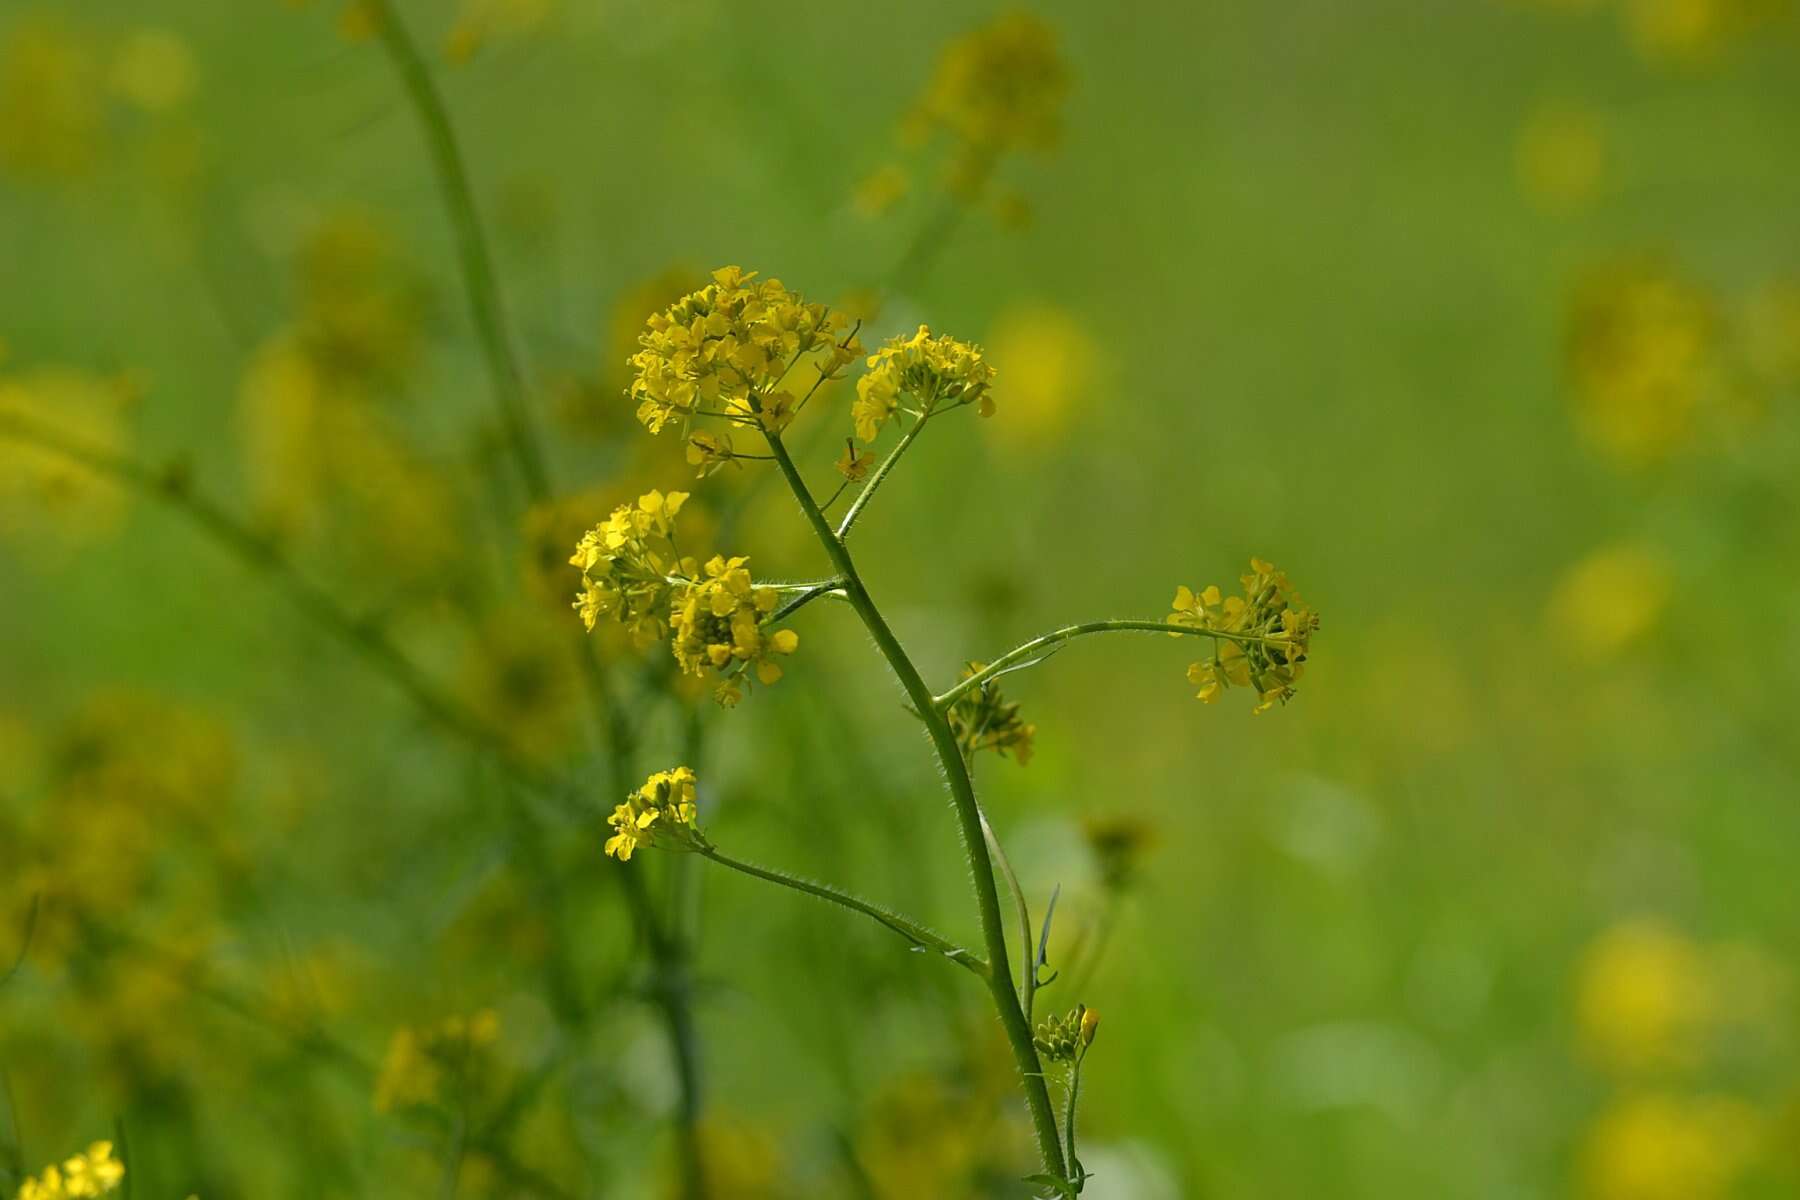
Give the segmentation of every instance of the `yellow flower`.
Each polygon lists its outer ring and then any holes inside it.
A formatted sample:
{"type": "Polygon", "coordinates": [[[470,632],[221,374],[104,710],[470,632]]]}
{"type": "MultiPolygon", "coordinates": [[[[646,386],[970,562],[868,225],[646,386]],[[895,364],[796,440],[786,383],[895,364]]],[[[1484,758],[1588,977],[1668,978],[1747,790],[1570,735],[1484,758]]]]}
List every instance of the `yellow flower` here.
{"type": "Polygon", "coordinates": [[[1648,61],[1690,68],[1709,66],[1735,41],[1756,28],[1774,8],[1757,0],[1623,0],[1623,13],[1629,38],[1638,52],[1648,61]]]}
{"type": "Polygon", "coordinates": [[[33,22],[14,27],[0,52],[0,168],[51,179],[75,177],[87,172],[98,159],[106,121],[99,66],[89,45],[57,24],[33,22]]]}
{"type": "Polygon", "coordinates": [[[905,195],[910,185],[906,171],[898,165],[889,163],[879,167],[860,183],[855,193],[854,206],[859,213],[867,217],[876,217],[888,211],[905,195]]]}
{"type": "Polygon", "coordinates": [[[740,700],[742,672],[753,667],[758,680],[766,685],[776,682],[784,672],[774,656],[792,654],[798,646],[798,635],[789,629],[764,633],[763,623],[780,601],[776,589],[755,586],[747,568],[748,558],[715,556],[705,564],[704,577],[678,587],[672,599],[673,652],[684,673],[700,676],[712,671],[720,677],[714,696],[727,707],[740,700]]]}
{"type": "MultiPolygon", "coordinates": [[[[0,437],[0,534],[17,532],[36,540],[40,532],[48,533],[46,544],[82,543],[104,536],[116,529],[126,512],[129,497],[118,486],[65,456],[21,440],[0,437]]],[[[62,368],[43,368],[12,377],[0,377],[0,424],[12,416],[25,427],[62,435],[104,452],[119,453],[129,448],[129,432],[125,416],[136,396],[129,380],[62,368]]]]}
{"type": "Polygon", "coordinates": [[[1188,680],[1198,688],[1198,698],[1210,704],[1229,686],[1253,687],[1259,695],[1258,713],[1291,698],[1304,667],[1319,617],[1299,598],[1285,574],[1261,559],[1251,559],[1251,572],[1241,577],[1242,596],[1223,597],[1218,587],[1210,586],[1197,593],[1185,586],[1178,588],[1172,604],[1171,623],[1234,636],[1214,638],[1212,656],[1189,664],[1188,680]]]}
{"type": "Polygon", "coordinates": [[[948,336],[933,336],[927,326],[921,324],[911,337],[896,337],[867,360],[867,372],[857,382],[857,397],[851,408],[856,435],[871,443],[899,407],[902,396],[912,401],[923,415],[975,403],[981,416],[991,416],[994,410],[990,389],[995,370],[985,362],[980,348],[948,336]]]}
{"type": "Polygon", "coordinates": [[[582,571],[583,587],[573,604],[590,632],[601,618],[609,616],[629,628],[640,647],[646,647],[664,636],[664,615],[675,580],[696,574],[692,560],[678,557],[674,545],[675,518],[688,498],[688,493],[653,490],[642,495],[636,503],[617,506],[607,520],[583,536],[569,562],[582,571]]]}
{"type": "Polygon", "coordinates": [[[734,461],[733,447],[729,433],[725,431],[713,432],[695,430],[688,435],[686,457],[689,464],[696,467],[699,476],[703,478],[716,472],[734,461]]]}
{"type": "Polygon", "coordinates": [[[844,451],[836,461],[834,465],[837,471],[849,482],[856,482],[865,478],[872,465],[873,456],[859,452],[854,443],[854,439],[846,438],[844,451]]]}
{"type": "Polygon", "coordinates": [[[661,844],[690,850],[706,844],[697,826],[696,777],[691,768],[683,766],[652,774],[643,785],[617,806],[607,821],[614,831],[605,844],[603,853],[627,862],[639,846],[661,844]]]}
{"type": "Polygon", "coordinates": [[[822,304],[810,304],[775,280],[755,281],[755,275],[734,266],[715,270],[712,283],[650,318],[639,339],[640,350],[629,361],[635,375],[629,388],[641,422],[654,434],[672,422],[685,427],[696,418],[712,418],[777,433],[792,417],[799,399],[780,386],[801,363],[808,360],[818,376],[809,387],[833,377],[861,351],[845,315],[822,304]]]}
{"type": "Polygon", "coordinates": [[[130,35],[116,53],[112,64],[111,85],[117,93],[148,112],[165,112],[180,106],[194,92],[196,71],[192,53],[185,40],[165,30],[144,29],[130,35]]]}
{"type": "Polygon", "coordinates": [[[68,1159],[60,1167],[53,1165],[46,1168],[38,1177],[25,1179],[18,1195],[20,1200],[79,1200],[90,1197],[97,1197],[115,1190],[124,1178],[125,1166],[112,1157],[113,1143],[101,1141],[94,1143],[84,1152],[68,1159]]]}

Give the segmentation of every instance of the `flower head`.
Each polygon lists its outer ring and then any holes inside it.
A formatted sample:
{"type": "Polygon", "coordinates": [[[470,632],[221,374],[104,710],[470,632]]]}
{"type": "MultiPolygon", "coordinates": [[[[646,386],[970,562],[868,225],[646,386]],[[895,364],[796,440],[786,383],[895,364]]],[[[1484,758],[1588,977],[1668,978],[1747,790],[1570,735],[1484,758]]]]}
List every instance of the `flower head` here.
{"type": "Polygon", "coordinates": [[[727,707],[742,699],[742,673],[753,667],[758,680],[766,685],[776,682],[784,672],[776,657],[792,654],[798,645],[798,635],[790,630],[765,631],[763,625],[780,600],[776,589],[754,585],[744,557],[713,556],[704,566],[704,576],[675,590],[670,608],[674,654],[684,673],[703,677],[710,670],[720,678],[714,696],[727,707]]]}
{"type": "Polygon", "coordinates": [[[432,1026],[399,1028],[390,1040],[375,1086],[374,1105],[377,1112],[387,1113],[433,1104],[447,1098],[449,1087],[466,1082],[470,1071],[484,1065],[480,1055],[488,1050],[500,1039],[499,1017],[491,1010],[482,1010],[468,1016],[451,1016],[432,1026]]]}
{"type": "Polygon", "coordinates": [[[629,360],[634,374],[629,393],[637,403],[637,418],[654,434],[672,422],[685,426],[697,418],[708,417],[779,433],[802,401],[782,386],[803,359],[811,359],[818,376],[811,387],[833,376],[862,352],[846,315],[819,303],[808,303],[774,279],[756,282],[755,274],[731,265],[714,272],[713,282],[649,318],[639,338],[640,350],[629,360]]]}
{"type": "Polygon", "coordinates": [[[605,854],[627,862],[639,846],[658,844],[690,849],[706,845],[697,825],[696,777],[691,768],[683,766],[650,775],[642,786],[628,795],[625,801],[617,806],[608,821],[614,832],[604,845],[605,854]]]}
{"type": "MultiPolygon", "coordinates": [[[[966,757],[981,749],[992,749],[1004,758],[1010,752],[1022,766],[1028,763],[1032,753],[1036,727],[1020,718],[1018,704],[1005,701],[996,681],[990,680],[960,695],[945,714],[966,757]]],[[[983,669],[986,664],[970,661],[959,678],[968,679],[983,669]]]]}
{"type": "Polygon", "coordinates": [[[911,337],[896,337],[867,360],[868,372],[857,381],[857,399],[853,402],[852,415],[857,436],[871,443],[899,407],[902,396],[911,400],[923,414],[975,403],[982,416],[991,416],[994,410],[990,388],[995,370],[985,362],[981,348],[948,336],[933,336],[928,326],[921,325],[911,337]]]}
{"type": "Polygon", "coordinates": [[[1212,657],[1193,662],[1188,669],[1188,680],[1199,688],[1198,698],[1211,704],[1227,686],[1253,687],[1259,695],[1256,713],[1291,698],[1307,657],[1311,636],[1318,626],[1318,618],[1293,589],[1285,574],[1261,559],[1251,559],[1251,572],[1241,577],[1243,595],[1224,597],[1215,585],[1196,593],[1185,586],[1178,587],[1169,623],[1215,632],[1212,657]]]}
{"type": "Polygon", "coordinates": [[[115,1190],[123,1179],[125,1171],[124,1165],[112,1157],[112,1142],[101,1141],[94,1143],[84,1152],[67,1159],[61,1166],[50,1165],[40,1175],[24,1180],[17,1200],[76,1200],[80,1198],[97,1197],[115,1190]]]}
{"type": "Polygon", "coordinates": [[[664,493],[655,489],[642,495],[635,504],[619,505],[606,520],[583,535],[569,563],[582,571],[583,585],[573,604],[589,632],[606,616],[628,627],[641,647],[660,640],[666,629],[664,618],[676,577],[694,575],[693,561],[679,557],[674,544],[675,520],[689,494],[681,492],[664,493]]]}

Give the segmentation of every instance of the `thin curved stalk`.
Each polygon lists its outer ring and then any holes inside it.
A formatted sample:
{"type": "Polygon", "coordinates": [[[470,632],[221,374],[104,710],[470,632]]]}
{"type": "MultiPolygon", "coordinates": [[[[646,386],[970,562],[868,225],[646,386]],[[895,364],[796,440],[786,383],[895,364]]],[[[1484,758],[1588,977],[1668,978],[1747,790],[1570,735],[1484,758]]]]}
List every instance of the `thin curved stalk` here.
{"type": "Polygon", "coordinates": [[[940,710],[946,709],[963,695],[1009,669],[1020,661],[1079,637],[1102,633],[1121,632],[1150,632],[1187,636],[1201,636],[1235,643],[1242,646],[1279,644],[1267,638],[1153,620],[1133,619],[1116,619],[1089,622],[1063,627],[1023,643],[990,662],[982,669],[931,700],[931,704],[940,710]]]}
{"type": "Polygon", "coordinates": [[[533,501],[542,501],[550,492],[548,474],[526,410],[524,377],[506,326],[503,304],[487,241],[482,229],[461,151],[445,105],[428,68],[390,0],[371,0],[381,43],[419,120],[452,228],[471,315],[484,355],[510,451],[533,501]]]}
{"type": "Polygon", "coordinates": [[[869,917],[900,936],[916,948],[934,951],[985,980],[989,974],[988,964],[973,952],[942,937],[912,919],[839,888],[734,858],[708,846],[697,847],[697,853],[725,867],[817,898],[869,917]]]}
{"type": "Polygon", "coordinates": [[[1033,1036],[1014,987],[1002,911],[977,799],[956,737],[925,683],[869,594],[846,547],[820,509],[777,433],[767,437],[784,477],[826,553],[843,578],[847,596],[926,727],[949,784],[976,895],[977,907],[990,969],[985,982],[1016,1063],[1044,1169],[1058,1178],[1066,1178],[1065,1160],[1056,1121],[1033,1036]]]}
{"type": "Polygon", "coordinates": [[[861,513],[892,469],[918,436],[930,419],[931,413],[921,415],[907,431],[886,458],[878,465],[861,491],[849,507],[834,533],[840,541],[846,538],[861,513]]]}

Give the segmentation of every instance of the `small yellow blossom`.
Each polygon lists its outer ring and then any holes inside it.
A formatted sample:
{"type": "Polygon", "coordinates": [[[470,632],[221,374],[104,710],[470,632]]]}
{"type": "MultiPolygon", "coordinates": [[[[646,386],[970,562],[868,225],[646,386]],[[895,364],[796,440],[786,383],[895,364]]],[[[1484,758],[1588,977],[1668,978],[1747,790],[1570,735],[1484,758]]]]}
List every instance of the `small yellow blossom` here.
{"type": "Polygon", "coordinates": [[[100,1141],[94,1143],[84,1152],[68,1159],[60,1166],[48,1166],[40,1175],[25,1180],[18,1195],[18,1200],[82,1200],[112,1192],[120,1185],[125,1173],[124,1165],[112,1157],[112,1142],[100,1141]]]}
{"type": "Polygon", "coordinates": [[[67,179],[85,174],[99,158],[105,127],[101,69],[91,46],[85,40],[56,23],[34,21],[13,27],[0,48],[0,169],[45,179],[67,179]]]}
{"type": "Polygon", "coordinates": [[[853,438],[846,438],[845,449],[834,464],[835,468],[845,480],[852,483],[860,481],[866,477],[873,463],[873,455],[858,451],[853,438]]]}
{"type": "Polygon", "coordinates": [[[645,845],[670,845],[676,848],[697,848],[706,844],[697,826],[696,777],[691,768],[683,766],[652,774],[643,785],[617,806],[607,821],[614,832],[604,845],[605,854],[627,862],[636,849],[645,845]]]}
{"type": "Polygon", "coordinates": [[[1241,577],[1242,596],[1223,597],[1218,587],[1210,586],[1197,593],[1183,585],[1177,589],[1169,622],[1230,635],[1214,639],[1212,657],[1191,663],[1187,679],[1199,688],[1198,699],[1211,704],[1229,685],[1253,687],[1259,695],[1258,713],[1291,698],[1303,670],[1318,617],[1298,596],[1285,574],[1261,559],[1251,559],[1251,572],[1241,577]]]}
{"type": "Polygon", "coordinates": [[[852,416],[857,436],[871,443],[900,406],[901,398],[910,399],[922,415],[974,403],[983,417],[992,415],[995,407],[990,392],[995,370],[985,362],[981,348],[948,336],[933,336],[927,326],[921,324],[911,337],[896,337],[867,360],[867,371],[857,382],[857,397],[852,406],[852,416]]]}
{"type": "Polygon", "coordinates": [[[799,637],[793,630],[764,631],[763,624],[780,601],[776,589],[755,586],[747,568],[748,558],[715,556],[705,564],[704,577],[679,586],[672,599],[671,610],[675,656],[684,673],[701,677],[711,670],[720,677],[714,697],[728,707],[741,699],[743,671],[753,667],[758,680],[766,685],[776,682],[784,672],[776,657],[792,654],[797,648],[799,637]]]}
{"type": "MultiPolygon", "coordinates": [[[[983,749],[991,749],[1003,757],[1010,755],[1022,766],[1028,764],[1032,753],[1036,727],[1020,718],[1018,704],[1006,702],[996,681],[990,680],[960,695],[945,714],[966,758],[983,749]]],[[[960,679],[968,679],[986,667],[983,663],[969,662],[961,674],[960,679]]]]}
{"type": "MultiPolygon", "coordinates": [[[[114,483],[60,453],[20,439],[0,438],[0,533],[36,533],[39,521],[46,519],[55,543],[74,544],[105,536],[117,528],[128,507],[129,496],[114,483]]],[[[104,453],[121,453],[129,447],[129,432],[125,418],[136,396],[128,381],[65,368],[42,368],[12,376],[0,376],[0,426],[10,418],[28,431],[34,429],[63,436],[104,453]]]]}
{"type": "Polygon", "coordinates": [[[733,462],[735,458],[730,434],[723,430],[716,432],[696,430],[688,434],[686,456],[689,464],[696,467],[699,476],[703,478],[716,472],[733,462]]]}
{"type": "Polygon", "coordinates": [[[651,645],[664,635],[668,601],[677,579],[695,575],[693,560],[680,557],[675,550],[675,518],[688,498],[688,493],[653,490],[642,495],[636,503],[617,506],[607,520],[583,536],[569,562],[582,571],[583,587],[573,604],[590,632],[601,617],[610,617],[629,628],[640,647],[651,645]]]}
{"type": "Polygon", "coordinates": [[[651,317],[639,339],[641,349],[629,360],[635,374],[629,389],[640,421],[654,434],[673,422],[685,427],[696,418],[713,418],[778,433],[792,417],[803,397],[791,388],[807,389],[833,377],[862,351],[845,315],[822,304],[808,303],[774,279],[756,282],[755,275],[732,265],[713,272],[714,282],[651,317]],[[809,382],[802,378],[782,389],[801,362],[809,361],[816,378],[809,382]]]}
{"type": "Polygon", "coordinates": [[[863,180],[856,190],[854,206],[859,213],[867,217],[879,216],[891,209],[906,193],[911,183],[905,169],[896,164],[889,163],[880,167],[863,180]]]}
{"type": "Polygon", "coordinates": [[[1770,5],[1760,0],[1620,0],[1628,38],[1641,56],[1649,62],[1690,69],[1711,66],[1735,43],[1754,31],[1778,5],[1770,5]]]}

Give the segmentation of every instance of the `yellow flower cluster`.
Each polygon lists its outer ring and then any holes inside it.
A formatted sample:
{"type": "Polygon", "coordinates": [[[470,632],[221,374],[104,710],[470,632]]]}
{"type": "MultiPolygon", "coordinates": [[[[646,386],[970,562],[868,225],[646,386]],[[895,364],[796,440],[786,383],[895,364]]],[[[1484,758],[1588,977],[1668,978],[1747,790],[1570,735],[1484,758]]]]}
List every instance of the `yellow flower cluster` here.
{"type": "Polygon", "coordinates": [[[583,587],[573,603],[590,633],[602,617],[610,617],[628,628],[640,647],[647,647],[664,637],[665,621],[675,576],[690,577],[696,572],[692,560],[679,557],[674,546],[675,519],[689,495],[682,492],[665,493],[655,489],[642,495],[635,504],[618,505],[606,520],[583,536],[569,562],[583,572],[583,587]]]}
{"type": "MultiPolygon", "coordinates": [[[[981,749],[991,749],[1005,758],[1009,753],[1025,766],[1031,758],[1036,727],[1020,718],[1019,705],[1005,700],[996,682],[990,680],[958,697],[945,715],[966,757],[981,749]]],[[[965,668],[959,678],[967,679],[981,671],[986,664],[972,661],[965,668]]]]}
{"type": "Polygon", "coordinates": [[[604,845],[605,854],[627,862],[639,846],[671,844],[679,848],[692,848],[706,844],[697,826],[696,775],[690,767],[682,766],[650,775],[644,784],[615,808],[608,821],[614,832],[604,845]]]}
{"type": "Polygon", "coordinates": [[[1061,134],[1060,110],[1071,83],[1052,28],[1034,15],[1020,11],[1007,13],[951,42],[942,52],[935,75],[908,121],[908,133],[917,141],[940,129],[954,141],[948,179],[952,190],[966,197],[978,192],[999,155],[1016,148],[1046,150],[1054,147],[1061,134]]]}
{"type": "Polygon", "coordinates": [[[427,1029],[402,1028],[392,1036],[376,1084],[373,1103],[378,1112],[387,1113],[436,1103],[445,1096],[446,1084],[453,1084],[473,1067],[477,1053],[488,1050],[499,1040],[500,1028],[498,1016],[491,1010],[483,1010],[467,1017],[453,1016],[427,1029]]]}
{"type": "Polygon", "coordinates": [[[900,406],[902,396],[912,400],[922,415],[975,403],[982,416],[991,416],[994,410],[990,389],[995,370],[985,362],[982,349],[949,336],[933,336],[928,326],[921,325],[911,337],[896,337],[866,361],[867,373],[857,381],[857,399],[853,402],[852,414],[856,435],[871,443],[900,406]]]}
{"type": "Polygon", "coordinates": [[[744,669],[754,666],[757,679],[766,685],[776,682],[784,672],[774,656],[792,654],[798,646],[798,634],[786,629],[764,633],[762,625],[780,600],[776,589],[755,586],[747,567],[748,558],[715,556],[705,564],[704,577],[680,587],[673,600],[671,618],[674,629],[674,654],[684,673],[701,677],[710,669],[721,677],[714,693],[720,704],[731,706],[741,700],[744,669]]]}
{"type": "Polygon", "coordinates": [[[733,424],[778,432],[788,424],[806,397],[781,388],[797,365],[812,355],[817,374],[813,387],[832,377],[862,352],[845,315],[819,303],[808,303],[774,279],[756,282],[755,274],[730,265],[713,272],[713,282],[650,318],[639,339],[640,350],[629,360],[634,373],[629,395],[637,402],[637,418],[654,434],[675,421],[685,430],[696,417],[718,418],[733,424]]]}
{"type": "Polygon", "coordinates": [[[1034,1039],[1037,1050],[1047,1060],[1053,1062],[1075,1062],[1094,1039],[1099,1019],[1097,1011],[1079,1004],[1065,1016],[1048,1018],[1037,1026],[1034,1039]]]}
{"type": "Polygon", "coordinates": [[[51,1165],[39,1175],[25,1180],[18,1194],[18,1200],[74,1200],[78,1198],[97,1197],[116,1190],[125,1175],[124,1165],[112,1157],[112,1142],[101,1141],[93,1144],[83,1153],[71,1157],[59,1166],[51,1165]]]}
{"type": "Polygon", "coordinates": [[[1219,587],[1210,586],[1197,593],[1184,586],[1178,588],[1169,621],[1174,624],[1218,632],[1211,658],[1194,661],[1188,669],[1188,680],[1199,688],[1198,699],[1211,704],[1227,686],[1253,687],[1259,695],[1258,713],[1289,699],[1303,670],[1312,634],[1318,626],[1318,615],[1304,604],[1284,574],[1262,559],[1251,559],[1251,572],[1241,577],[1243,596],[1222,597],[1219,587]]]}

